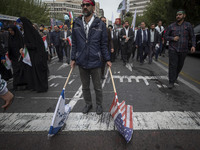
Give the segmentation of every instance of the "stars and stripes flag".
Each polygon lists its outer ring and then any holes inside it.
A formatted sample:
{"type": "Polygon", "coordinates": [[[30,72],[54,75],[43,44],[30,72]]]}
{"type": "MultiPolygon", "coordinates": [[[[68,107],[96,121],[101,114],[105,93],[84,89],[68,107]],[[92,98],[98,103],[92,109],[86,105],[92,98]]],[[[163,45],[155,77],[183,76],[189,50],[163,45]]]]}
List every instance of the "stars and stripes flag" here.
{"type": "Polygon", "coordinates": [[[58,133],[61,128],[62,128],[66,121],[68,117],[71,110],[71,106],[70,108],[69,104],[65,105],[65,97],[64,92],[65,94],[65,89],[63,89],[58,101],[56,107],[53,117],[52,121],[48,135],[48,137],[52,137],[53,136],[57,133],[58,133]]]}
{"type": "Polygon", "coordinates": [[[110,108],[110,112],[114,120],[114,123],[117,129],[122,135],[125,139],[127,143],[131,140],[133,132],[133,110],[132,106],[128,105],[125,104],[125,101],[119,103],[117,93],[115,93],[115,95],[114,99],[110,108]]]}
{"type": "Polygon", "coordinates": [[[29,53],[27,48],[24,48],[22,53],[23,61],[24,63],[30,65],[28,66],[32,66],[32,65],[29,53]]]}
{"type": "Polygon", "coordinates": [[[12,64],[10,58],[9,60],[8,52],[5,56],[6,62],[5,61],[4,65],[6,68],[8,70],[12,68],[12,64]]]}

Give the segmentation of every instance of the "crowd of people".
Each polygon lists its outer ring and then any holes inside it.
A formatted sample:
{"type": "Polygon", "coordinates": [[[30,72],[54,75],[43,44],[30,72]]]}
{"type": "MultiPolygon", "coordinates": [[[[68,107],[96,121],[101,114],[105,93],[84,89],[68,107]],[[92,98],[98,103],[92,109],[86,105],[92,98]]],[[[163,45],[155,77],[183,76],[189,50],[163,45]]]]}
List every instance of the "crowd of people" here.
{"type": "Polygon", "coordinates": [[[129,59],[136,59],[142,66],[146,60],[151,65],[154,56],[156,61],[158,61],[158,56],[162,54],[164,57],[166,47],[169,46],[169,88],[173,88],[180,72],[183,66],[188,49],[188,40],[191,39],[192,43],[191,51],[195,52],[195,39],[193,29],[189,22],[184,21],[186,15],[184,11],[181,10],[177,12],[176,22],[167,28],[162,27],[162,21],[158,21],[157,26],[153,22],[148,30],[145,22],[141,22],[139,26],[134,28],[130,27],[129,22],[125,21],[122,28],[117,28],[110,25],[106,28],[106,18],[104,17],[99,18],[95,16],[95,0],[83,0],[82,7],[83,15],[78,17],[74,22],[72,30],[66,23],[61,30],[58,25],[54,25],[54,32],[49,26],[48,30],[44,30],[44,25],[38,26],[23,16],[18,21],[18,26],[13,25],[9,25],[8,29],[9,35],[6,31],[2,30],[0,37],[1,45],[0,55],[1,59],[0,69],[2,78],[7,80],[13,76],[13,86],[14,90],[18,90],[22,85],[26,89],[41,92],[46,92],[48,89],[48,74],[49,72],[47,62],[48,60],[57,55],[58,57],[58,62],[63,62],[64,53],[66,57],[66,63],[70,64],[70,60],[72,69],[78,64],[82,84],[83,96],[86,103],[82,113],[87,113],[92,107],[92,102],[90,90],[90,77],[92,80],[96,94],[97,114],[101,114],[103,112],[102,103],[103,102],[101,80],[105,78],[104,72],[107,64],[109,67],[113,66],[111,62],[115,62],[116,58],[121,58],[124,66],[131,61],[129,59]],[[32,66],[28,65],[23,62],[23,49],[27,47],[32,66]],[[13,72],[5,69],[5,56],[7,53],[12,63],[13,72]]]}

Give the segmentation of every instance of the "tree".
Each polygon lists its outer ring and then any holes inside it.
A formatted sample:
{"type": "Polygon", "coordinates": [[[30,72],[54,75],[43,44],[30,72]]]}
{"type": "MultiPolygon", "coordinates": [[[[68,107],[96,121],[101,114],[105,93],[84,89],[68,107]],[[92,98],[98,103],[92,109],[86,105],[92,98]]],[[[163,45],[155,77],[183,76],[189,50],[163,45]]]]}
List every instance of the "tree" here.
{"type": "Polygon", "coordinates": [[[32,21],[32,22],[40,24],[44,24],[48,25],[50,21],[48,20],[50,20],[48,16],[49,16],[49,13],[46,4],[42,3],[42,1],[40,0],[1,0],[0,3],[0,13],[2,14],[14,16],[21,17],[21,16],[26,17],[32,21]]]}

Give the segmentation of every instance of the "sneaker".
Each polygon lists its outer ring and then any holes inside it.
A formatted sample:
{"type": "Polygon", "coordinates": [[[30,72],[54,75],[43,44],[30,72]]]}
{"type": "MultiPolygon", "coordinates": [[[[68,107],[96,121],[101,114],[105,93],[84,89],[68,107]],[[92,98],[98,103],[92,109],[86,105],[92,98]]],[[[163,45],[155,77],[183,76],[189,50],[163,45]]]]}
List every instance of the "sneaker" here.
{"type": "Polygon", "coordinates": [[[173,89],[174,87],[174,83],[170,83],[168,87],[169,89],[173,89]]]}
{"type": "Polygon", "coordinates": [[[101,115],[103,113],[103,109],[101,105],[97,105],[96,110],[97,115],[101,115]]]}
{"type": "Polygon", "coordinates": [[[89,106],[87,103],[83,109],[82,113],[85,114],[89,112],[90,110],[91,108],[92,110],[92,105],[90,104],[89,106]]]}
{"type": "Polygon", "coordinates": [[[174,82],[177,84],[179,84],[179,81],[177,80],[174,82]]]}

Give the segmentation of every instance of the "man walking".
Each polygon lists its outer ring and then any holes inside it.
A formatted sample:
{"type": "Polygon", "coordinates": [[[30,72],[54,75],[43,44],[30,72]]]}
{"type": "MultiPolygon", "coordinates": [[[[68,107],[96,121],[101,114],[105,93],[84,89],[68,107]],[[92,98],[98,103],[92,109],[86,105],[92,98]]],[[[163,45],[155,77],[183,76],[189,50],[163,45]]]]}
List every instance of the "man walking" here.
{"type": "Polygon", "coordinates": [[[156,62],[158,58],[158,55],[162,53],[163,45],[163,37],[164,27],[162,25],[162,21],[158,21],[158,26],[157,24],[156,29],[158,32],[160,37],[158,38],[160,38],[160,42],[159,47],[156,52],[156,57],[155,55],[156,58],[156,62]]]}
{"type": "Polygon", "coordinates": [[[152,62],[152,59],[155,54],[156,53],[155,48],[158,44],[158,47],[160,42],[159,33],[158,34],[157,30],[155,30],[155,24],[153,23],[152,25],[151,23],[151,27],[149,35],[150,33],[150,42],[149,57],[149,64],[153,63],[152,62]]]}
{"type": "Polygon", "coordinates": [[[129,62],[130,57],[131,55],[133,44],[134,33],[132,29],[129,27],[129,23],[130,22],[126,21],[125,22],[124,28],[121,31],[120,36],[122,40],[121,42],[122,48],[122,57],[124,65],[125,66],[127,62],[129,62]]]}
{"type": "Polygon", "coordinates": [[[145,22],[141,22],[141,30],[140,28],[137,32],[136,43],[136,48],[138,48],[140,57],[140,64],[142,65],[144,62],[144,58],[145,60],[149,52],[149,32],[147,28],[146,30],[146,26],[145,22]]]}
{"type": "Polygon", "coordinates": [[[56,24],[54,27],[54,30],[51,34],[51,46],[53,46],[57,49],[56,50],[59,60],[58,62],[63,62],[63,52],[60,46],[60,30],[58,26],[56,24]]]}
{"type": "Polygon", "coordinates": [[[68,26],[66,25],[64,25],[64,31],[61,31],[60,36],[62,50],[64,50],[67,60],[66,61],[69,65],[70,63],[70,51],[71,49],[69,37],[71,36],[71,32],[68,30],[68,26]]]}
{"type": "Polygon", "coordinates": [[[96,95],[96,102],[97,106],[96,108],[96,112],[99,116],[103,112],[102,103],[103,98],[102,97],[101,71],[102,61],[102,56],[105,62],[106,61],[107,65],[111,67],[110,56],[108,50],[107,44],[108,44],[107,32],[105,24],[99,18],[94,15],[95,7],[95,0],[82,0],[82,6],[83,16],[78,17],[75,21],[72,32],[72,44],[71,67],[74,68],[76,63],[79,67],[80,76],[82,84],[83,96],[86,104],[83,110],[84,114],[89,112],[92,107],[92,101],[90,89],[90,77],[91,77],[96,95]]]}
{"type": "Polygon", "coordinates": [[[186,17],[185,11],[181,10],[179,10],[176,15],[176,22],[171,24],[168,28],[165,35],[165,38],[168,42],[169,40],[169,89],[171,89],[174,87],[174,83],[176,82],[180,72],[181,72],[182,68],[183,68],[184,62],[188,52],[188,41],[191,40],[192,42],[191,52],[193,53],[195,52],[196,42],[196,41],[193,28],[191,24],[190,23],[185,21],[185,17],[186,17]]]}

